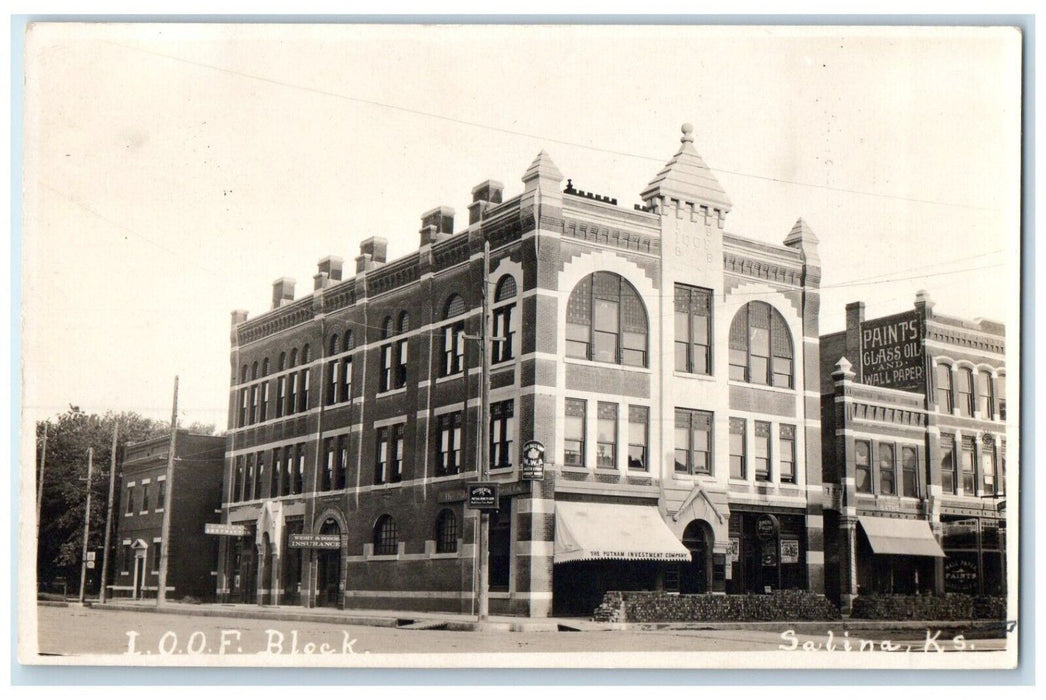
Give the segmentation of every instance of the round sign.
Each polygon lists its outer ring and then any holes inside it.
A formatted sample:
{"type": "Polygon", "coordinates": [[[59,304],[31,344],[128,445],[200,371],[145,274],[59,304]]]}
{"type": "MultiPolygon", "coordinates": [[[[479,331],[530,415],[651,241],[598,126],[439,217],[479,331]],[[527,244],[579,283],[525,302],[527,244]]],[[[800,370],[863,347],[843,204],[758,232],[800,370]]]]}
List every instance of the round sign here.
{"type": "Polygon", "coordinates": [[[522,450],[522,466],[534,468],[543,466],[543,457],[545,449],[542,443],[532,440],[524,444],[522,450]]]}
{"type": "Polygon", "coordinates": [[[759,538],[766,540],[776,538],[778,531],[778,520],[773,514],[762,514],[757,519],[755,525],[756,533],[759,538]]]}

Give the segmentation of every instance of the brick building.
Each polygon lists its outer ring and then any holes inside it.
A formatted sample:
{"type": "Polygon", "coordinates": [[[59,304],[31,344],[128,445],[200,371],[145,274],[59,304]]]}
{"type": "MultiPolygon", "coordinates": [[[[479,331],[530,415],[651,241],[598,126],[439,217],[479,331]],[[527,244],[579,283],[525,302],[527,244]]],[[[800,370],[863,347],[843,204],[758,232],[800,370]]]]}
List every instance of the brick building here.
{"type": "Polygon", "coordinates": [[[473,188],[467,226],[455,231],[454,210],[440,206],[423,215],[417,251],[389,262],[383,238],[364,240],[351,278],[343,279],[341,258],[321,259],[311,293],[296,300],[292,279],[274,282],[272,309],[256,318],[232,312],[230,418],[222,512],[229,533],[220,539],[219,596],[227,601],[474,612],[476,513],[464,508],[465,484],[476,479],[480,413],[479,346],[485,241],[489,243],[491,351],[490,479],[500,482],[500,510],[492,517],[489,544],[491,612],[534,616],[591,611],[608,588],[738,592],[797,587],[823,591],[822,472],[818,398],[818,240],[800,219],[777,246],[731,233],[726,222],[732,203],[695,149],[690,127],[684,126],[681,147],[630,206],[575,188],[543,151],[522,175],[523,192],[507,198],[502,184],[489,180],[473,188]],[[544,481],[520,480],[520,445],[533,438],[546,445],[544,481]]]}
{"type": "Polygon", "coordinates": [[[847,304],[846,330],[821,337],[824,466],[826,490],[825,536],[829,558],[825,582],[830,596],[847,607],[861,593],[943,593],[1001,594],[1005,592],[1005,531],[1006,403],[1005,328],[999,323],[980,319],[969,321],[936,313],[929,295],[919,292],[912,310],[876,319],[864,319],[864,303],[847,304]]]}
{"type": "MultiPolygon", "coordinates": [[[[174,488],[171,494],[171,516],[167,588],[169,600],[190,596],[203,600],[213,600],[215,595],[214,573],[217,568],[217,543],[204,536],[204,524],[213,521],[220,504],[225,445],[225,438],[191,433],[180,429],[176,438],[174,469],[174,488]]],[[[114,562],[109,589],[114,597],[155,597],[158,590],[162,525],[164,511],[170,434],[126,446],[121,472],[118,515],[114,545],[114,562]]]]}

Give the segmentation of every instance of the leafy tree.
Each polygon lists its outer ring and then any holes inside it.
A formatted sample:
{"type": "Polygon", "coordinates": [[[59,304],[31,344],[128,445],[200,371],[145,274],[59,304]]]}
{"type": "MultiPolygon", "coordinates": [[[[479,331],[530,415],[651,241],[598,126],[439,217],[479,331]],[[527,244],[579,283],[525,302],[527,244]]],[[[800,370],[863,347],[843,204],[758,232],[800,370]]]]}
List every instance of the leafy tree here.
{"type": "MultiPolygon", "coordinates": [[[[89,548],[99,550],[103,547],[111,456],[113,426],[118,423],[117,466],[119,471],[124,448],[128,445],[169,433],[169,423],[147,418],[133,412],[92,414],[72,410],[36,425],[37,448],[36,452],[38,477],[45,423],[47,427],[46,459],[37,554],[38,583],[49,583],[59,576],[64,576],[72,589],[78,586],[80,570],[87,482],[88,449],[93,447],[92,495],[89,548]]],[[[119,493],[117,488],[113,513],[119,513],[119,493]]]]}

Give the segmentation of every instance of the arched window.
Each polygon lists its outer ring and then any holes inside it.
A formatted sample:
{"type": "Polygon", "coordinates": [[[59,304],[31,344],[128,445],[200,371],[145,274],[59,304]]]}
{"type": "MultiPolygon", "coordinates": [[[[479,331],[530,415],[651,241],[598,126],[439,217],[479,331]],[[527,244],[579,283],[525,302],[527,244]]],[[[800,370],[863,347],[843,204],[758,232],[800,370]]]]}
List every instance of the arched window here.
{"type": "Polygon", "coordinates": [[[353,335],[351,330],[346,330],[345,334],[344,334],[341,348],[343,352],[350,350],[354,347],[353,339],[353,335]]]}
{"type": "Polygon", "coordinates": [[[647,366],[647,341],[648,327],[646,310],[635,288],[621,276],[608,272],[596,272],[580,281],[570,295],[567,307],[567,356],[603,362],[643,367],[647,366]]]}
{"type": "Polygon", "coordinates": [[[409,313],[406,311],[402,311],[399,317],[398,324],[398,333],[402,333],[407,332],[410,328],[410,324],[409,313]]]}
{"type": "Polygon", "coordinates": [[[936,389],[937,405],[938,411],[951,414],[953,410],[953,402],[952,385],[951,366],[945,363],[939,363],[936,367],[936,389]]]}
{"type": "Polygon", "coordinates": [[[336,333],[330,337],[328,351],[328,355],[333,355],[337,354],[338,350],[338,334],[336,333]]]}
{"type": "Polygon", "coordinates": [[[301,360],[304,365],[310,361],[310,347],[308,343],[303,347],[301,360]]]}
{"type": "Polygon", "coordinates": [[[387,339],[395,335],[395,328],[393,319],[391,316],[387,316],[382,325],[382,339],[387,339]]]}
{"type": "Polygon", "coordinates": [[[252,366],[251,373],[251,379],[253,380],[258,378],[258,363],[259,362],[255,361],[252,366]]]}
{"type": "Polygon", "coordinates": [[[240,378],[240,383],[244,383],[247,381],[249,368],[248,370],[248,364],[244,364],[241,369],[240,378]]]}
{"type": "Polygon", "coordinates": [[[265,357],[263,361],[262,368],[262,376],[267,376],[270,372],[270,363],[269,358],[265,357]]]}
{"type": "MultiPolygon", "coordinates": [[[[440,369],[440,376],[449,376],[461,372],[464,367],[464,360],[465,344],[464,340],[465,324],[463,318],[444,326],[442,336],[442,361],[440,369]]],[[[466,309],[465,302],[459,294],[451,294],[444,305],[442,317],[445,321],[464,315],[466,309]]]]}
{"type": "Polygon", "coordinates": [[[283,371],[286,367],[286,352],[281,352],[279,356],[278,365],[278,371],[283,371]]]}
{"type": "Polygon", "coordinates": [[[783,388],[792,388],[794,360],[792,338],[783,316],[769,304],[761,301],[752,301],[742,307],[735,316],[731,325],[729,340],[729,379],[783,388]]]}
{"type": "Polygon", "coordinates": [[[453,512],[449,509],[442,509],[438,516],[436,526],[436,553],[452,553],[457,551],[458,547],[457,519],[453,512]]]}
{"type": "Polygon", "coordinates": [[[513,350],[514,334],[513,317],[516,306],[515,299],[517,292],[515,279],[510,275],[505,274],[499,281],[495,293],[493,316],[493,326],[492,363],[504,362],[513,358],[513,350]]]}
{"type": "Polygon", "coordinates": [[[289,367],[292,368],[297,365],[298,352],[296,348],[291,351],[289,359],[289,367]]]}
{"type": "Polygon", "coordinates": [[[397,554],[398,546],[398,536],[396,524],[392,517],[387,514],[383,514],[378,520],[374,527],[373,540],[373,555],[393,555],[397,554]]]}

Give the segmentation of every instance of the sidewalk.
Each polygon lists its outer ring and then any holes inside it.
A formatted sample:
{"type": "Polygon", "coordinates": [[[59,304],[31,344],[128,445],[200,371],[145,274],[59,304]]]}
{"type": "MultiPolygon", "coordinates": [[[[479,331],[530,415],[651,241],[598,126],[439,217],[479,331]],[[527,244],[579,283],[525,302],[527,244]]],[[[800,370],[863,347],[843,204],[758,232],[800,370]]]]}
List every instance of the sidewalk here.
{"type": "Polygon", "coordinates": [[[119,610],[149,613],[309,622],[422,630],[530,632],[696,630],[738,630],[779,632],[790,629],[798,633],[822,634],[830,630],[839,631],[952,630],[999,630],[1001,636],[1005,636],[1001,622],[985,620],[951,621],[904,621],[843,619],[834,621],[720,622],[669,622],[629,623],[599,622],[583,618],[528,618],[508,616],[491,616],[481,624],[474,615],[443,612],[421,612],[359,609],[307,608],[296,606],[261,606],[253,604],[193,604],[169,602],[162,608],[157,608],[155,600],[111,600],[103,604],[88,600],[87,606],[101,610],[119,610]]]}

